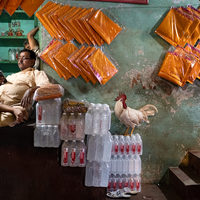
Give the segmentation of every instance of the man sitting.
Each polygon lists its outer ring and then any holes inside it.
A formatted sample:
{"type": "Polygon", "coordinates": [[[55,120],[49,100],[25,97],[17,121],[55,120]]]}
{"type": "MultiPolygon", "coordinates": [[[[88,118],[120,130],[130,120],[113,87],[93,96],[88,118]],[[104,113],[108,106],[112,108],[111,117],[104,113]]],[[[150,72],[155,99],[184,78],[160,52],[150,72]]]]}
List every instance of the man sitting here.
{"type": "Polygon", "coordinates": [[[33,68],[35,62],[36,56],[34,52],[27,49],[23,49],[20,53],[18,60],[18,65],[21,71],[17,73],[10,75],[6,78],[8,82],[0,86],[0,127],[7,126],[14,126],[20,123],[25,121],[23,120],[28,120],[31,107],[32,107],[32,99],[33,95],[37,88],[46,84],[50,84],[49,80],[47,76],[44,72],[33,68]]]}

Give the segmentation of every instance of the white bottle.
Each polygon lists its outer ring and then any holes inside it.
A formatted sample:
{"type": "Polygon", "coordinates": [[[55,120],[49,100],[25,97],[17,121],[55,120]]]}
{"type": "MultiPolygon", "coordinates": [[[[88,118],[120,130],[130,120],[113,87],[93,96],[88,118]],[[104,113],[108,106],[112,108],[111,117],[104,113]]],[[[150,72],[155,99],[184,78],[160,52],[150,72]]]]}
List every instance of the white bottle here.
{"type": "Polygon", "coordinates": [[[109,162],[111,158],[112,143],[113,141],[112,142],[112,137],[110,133],[111,132],[108,132],[102,136],[103,147],[102,160],[104,162],[109,162]]]}
{"type": "Polygon", "coordinates": [[[90,136],[88,143],[88,149],[87,156],[87,160],[92,161],[96,160],[95,159],[97,140],[96,136],[92,136],[94,135],[90,136]]]}
{"type": "Polygon", "coordinates": [[[77,151],[76,140],[73,140],[71,145],[70,152],[69,166],[74,167],[76,166],[75,159],[76,161],[77,151]]]}
{"type": "Polygon", "coordinates": [[[136,145],[136,151],[138,155],[142,155],[143,151],[143,146],[141,137],[137,132],[135,135],[137,144],[136,145]]]}
{"type": "Polygon", "coordinates": [[[41,131],[41,127],[42,129],[41,125],[37,124],[36,125],[34,132],[34,147],[39,147],[40,145],[40,141],[41,131]]]}
{"type": "Polygon", "coordinates": [[[101,114],[100,119],[101,119],[100,126],[101,129],[100,132],[101,135],[106,134],[109,129],[109,119],[108,110],[107,106],[104,106],[103,105],[101,114]]]}
{"type": "Polygon", "coordinates": [[[108,186],[109,172],[109,166],[108,162],[101,162],[101,181],[100,186],[103,187],[107,187],[108,186]]]}
{"type": "Polygon", "coordinates": [[[61,160],[61,165],[64,166],[68,166],[69,164],[69,153],[70,145],[68,141],[69,140],[65,140],[62,145],[62,149],[61,160]]]}
{"type": "Polygon", "coordinates": [[[130,154],[130,150],[131,144],[130,136],[126,136],[125,139],[125,154],[129,155],[130,154]]]}
{"type": "Polygon", "coordinates": [[[76,118],[74,113],[70,113],[70,115],[68,120],[68,124],[70,139],[71,137],[74,141],[76,138],[76,118]]]}
{"type": "Polygon", "coordinates": [[[53,146],[51,147],[59,147],[61,141],[60,140],[60,135],[59,126],[57,125],[52,126],[54,127],[53,138],[53,146]]]}
{"type": "Polygon", "coordinates": [[[80,140],[82,141],[78,142],[77,151],[78,151],[77,153],[76,162],[76,166],[81,167],[85,167],[86,163],[86,148],[84,140],[80,140]]]}
{"type": "Polygon", "coordinates": [[[101,181],[101,171],[102,169],[101,162],[94,161],[93,166],[94,171],[93,172],[93,186],[96,187],[100,187],[101,181]]]}
{"type": "Polygon", "coordinates": [[[135,135],[132,134],[131,139],[131,145],[130,150],[130,154],[136,154],[136,140],[135,135]]]}
{"type": "Polygon", "coordinates": [[[87,161],[86,168],[85,182],[85,186],[91,187],[92,185],[93,187],[93,162],[87,161]]]}
{"type": "Polygon", "coordinates": [[[113,148],[112,146],[113,150],[114,151],[112,151],[114,155],[118,155],[119,149],[119,142],[118,137],[119,136],[115,135],[113,137],[113,148]]]}
{"type": "Polygon", "coordinates": [[[125,152],[125,142],[124,137],[125,136],[121,135],[119,137],[119,155],[123,155],[125,154],[124,150],[125,152]]]}
{"type": "Polygon", "coordinates": [[[76,120],[76,136],[77,140],[83,140],[85,136],[84,131],[84,123],[85,125],[84,115],[82,113],[78,113],[78,116],[76,120]]]}
{"type": "Polygon", "coordinates": [[[100,132],[100,116],[101,118],[100,111],[100,105],[96,105],[95,108],[93,116],[93,134],[96,135],[98,134],[99,136],[100,132]]]}
{"type": "Polygon", "coordinates": [[[85,115],[85,120],[84,133],[88,135],[92,135],[93,120],[93,106],[90,106],[88,109],[87,113],[85,115]]]}

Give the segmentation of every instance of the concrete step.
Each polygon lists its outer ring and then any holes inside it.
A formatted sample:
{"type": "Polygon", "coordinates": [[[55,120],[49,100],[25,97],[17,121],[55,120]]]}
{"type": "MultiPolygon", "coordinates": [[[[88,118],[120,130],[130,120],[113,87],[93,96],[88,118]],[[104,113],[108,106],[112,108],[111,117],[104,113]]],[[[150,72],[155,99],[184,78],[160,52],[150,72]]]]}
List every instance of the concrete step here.
{"type": "Polygon", "coordinates": [[[197,174],[192,170],[188,167],[181,168],[177,167],[170,167],[169,170],[169,178],[170,184],[174,190],[182,200],[200,200],[200,178],[198,174],[197,174]]]}
{"type": "Polygon", "coordinates": [[[188,166],[198,174],[200,175],[200,151],[198,150],[192,150],[188,152],[188,166]]]}

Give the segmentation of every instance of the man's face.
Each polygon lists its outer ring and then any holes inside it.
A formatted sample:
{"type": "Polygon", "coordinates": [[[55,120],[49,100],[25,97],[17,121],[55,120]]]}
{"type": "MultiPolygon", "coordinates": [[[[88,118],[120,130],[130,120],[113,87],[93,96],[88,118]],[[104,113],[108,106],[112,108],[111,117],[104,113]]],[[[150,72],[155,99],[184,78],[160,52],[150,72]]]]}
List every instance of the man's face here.
{"type": "Polygon", "coordinates": [[[0,84],[1,86],[4,81],[4,77],[0,77],[0,84]]]}
{"type": "Polygon", "coordinates": [[[18,65],[21,71],[22,71],[30,67],[32,68],[34,66],[35,62],[35,60],[30,58],[30,56],[29,52],[21,52],[19,58],[18,57],[19,61],[18,59],[18,65]]]}

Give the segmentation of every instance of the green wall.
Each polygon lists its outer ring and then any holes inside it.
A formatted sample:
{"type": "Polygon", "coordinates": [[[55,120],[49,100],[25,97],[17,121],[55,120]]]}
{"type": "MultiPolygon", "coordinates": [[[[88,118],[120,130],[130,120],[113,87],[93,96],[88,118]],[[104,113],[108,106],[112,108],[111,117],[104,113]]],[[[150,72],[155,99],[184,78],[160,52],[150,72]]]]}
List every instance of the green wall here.
{"type": "MultiPolygon", "coordinates": [[[[115,99],[119,92],[124,92],[127,96],[127,102],[128,106],[135,109],[139,109],[146,104],[152,104],[156,106],[158,110],[158,114],[153,117],[149,117],[150,124],[142,123],[141,126],[135,128],[134,133],[139,133],[142,137],[144,148],[143,155],[141,156],[142,162],[142,183],[155,183],[161,180],[161,179],[169,167],[179,165],[188,150],[193,149],[200,149],[200,132],[199,125],[200,125],[199,114],[200,110],[199,103],[200,80],[196,80],[193,85],[188,83],[183,87],[179,87],[157,76],[158,71],[161,66],[166,53],[171,46],[166,42],[154,33],[155,30],[169,10],[171,6],[177,7],[180,6],[193,5],[196,9],[199,5],[199,1],[189,0],[150,0],[149,5],[110,3],[106,2],[68,1],[60,0],[56,2],[61,2],[67,5],[87,8],[92,7],[96,9],[101,9],[107,15],[112,17],[122,27],[122,31],[109,46],[105,44],[101,47],[102,51],[111,56],[116,63],[119,71],[116,76],[103,86],[98,83],[94,85],[91,83],[87,83],[80,77],[76,79],[72,78],[67,81],[59,77],[53,69],[44,63],[42,63],[42,68],[48,75],[53,83],[60,83],[65,89],[65,97],[97,103],[108,103],[112,111],[114,111],[115,99]]],[[[126,127],[120,123],[113,112],[112,115],[112,121],[111,134],[120,134],[125,132],[126,127]]],[[[40,37],[41,47],[42,51],[52,39],[41,24],[41,30],[40,37]]],[[[43,5],[48,2],[46,0],[43,5]]]]}

